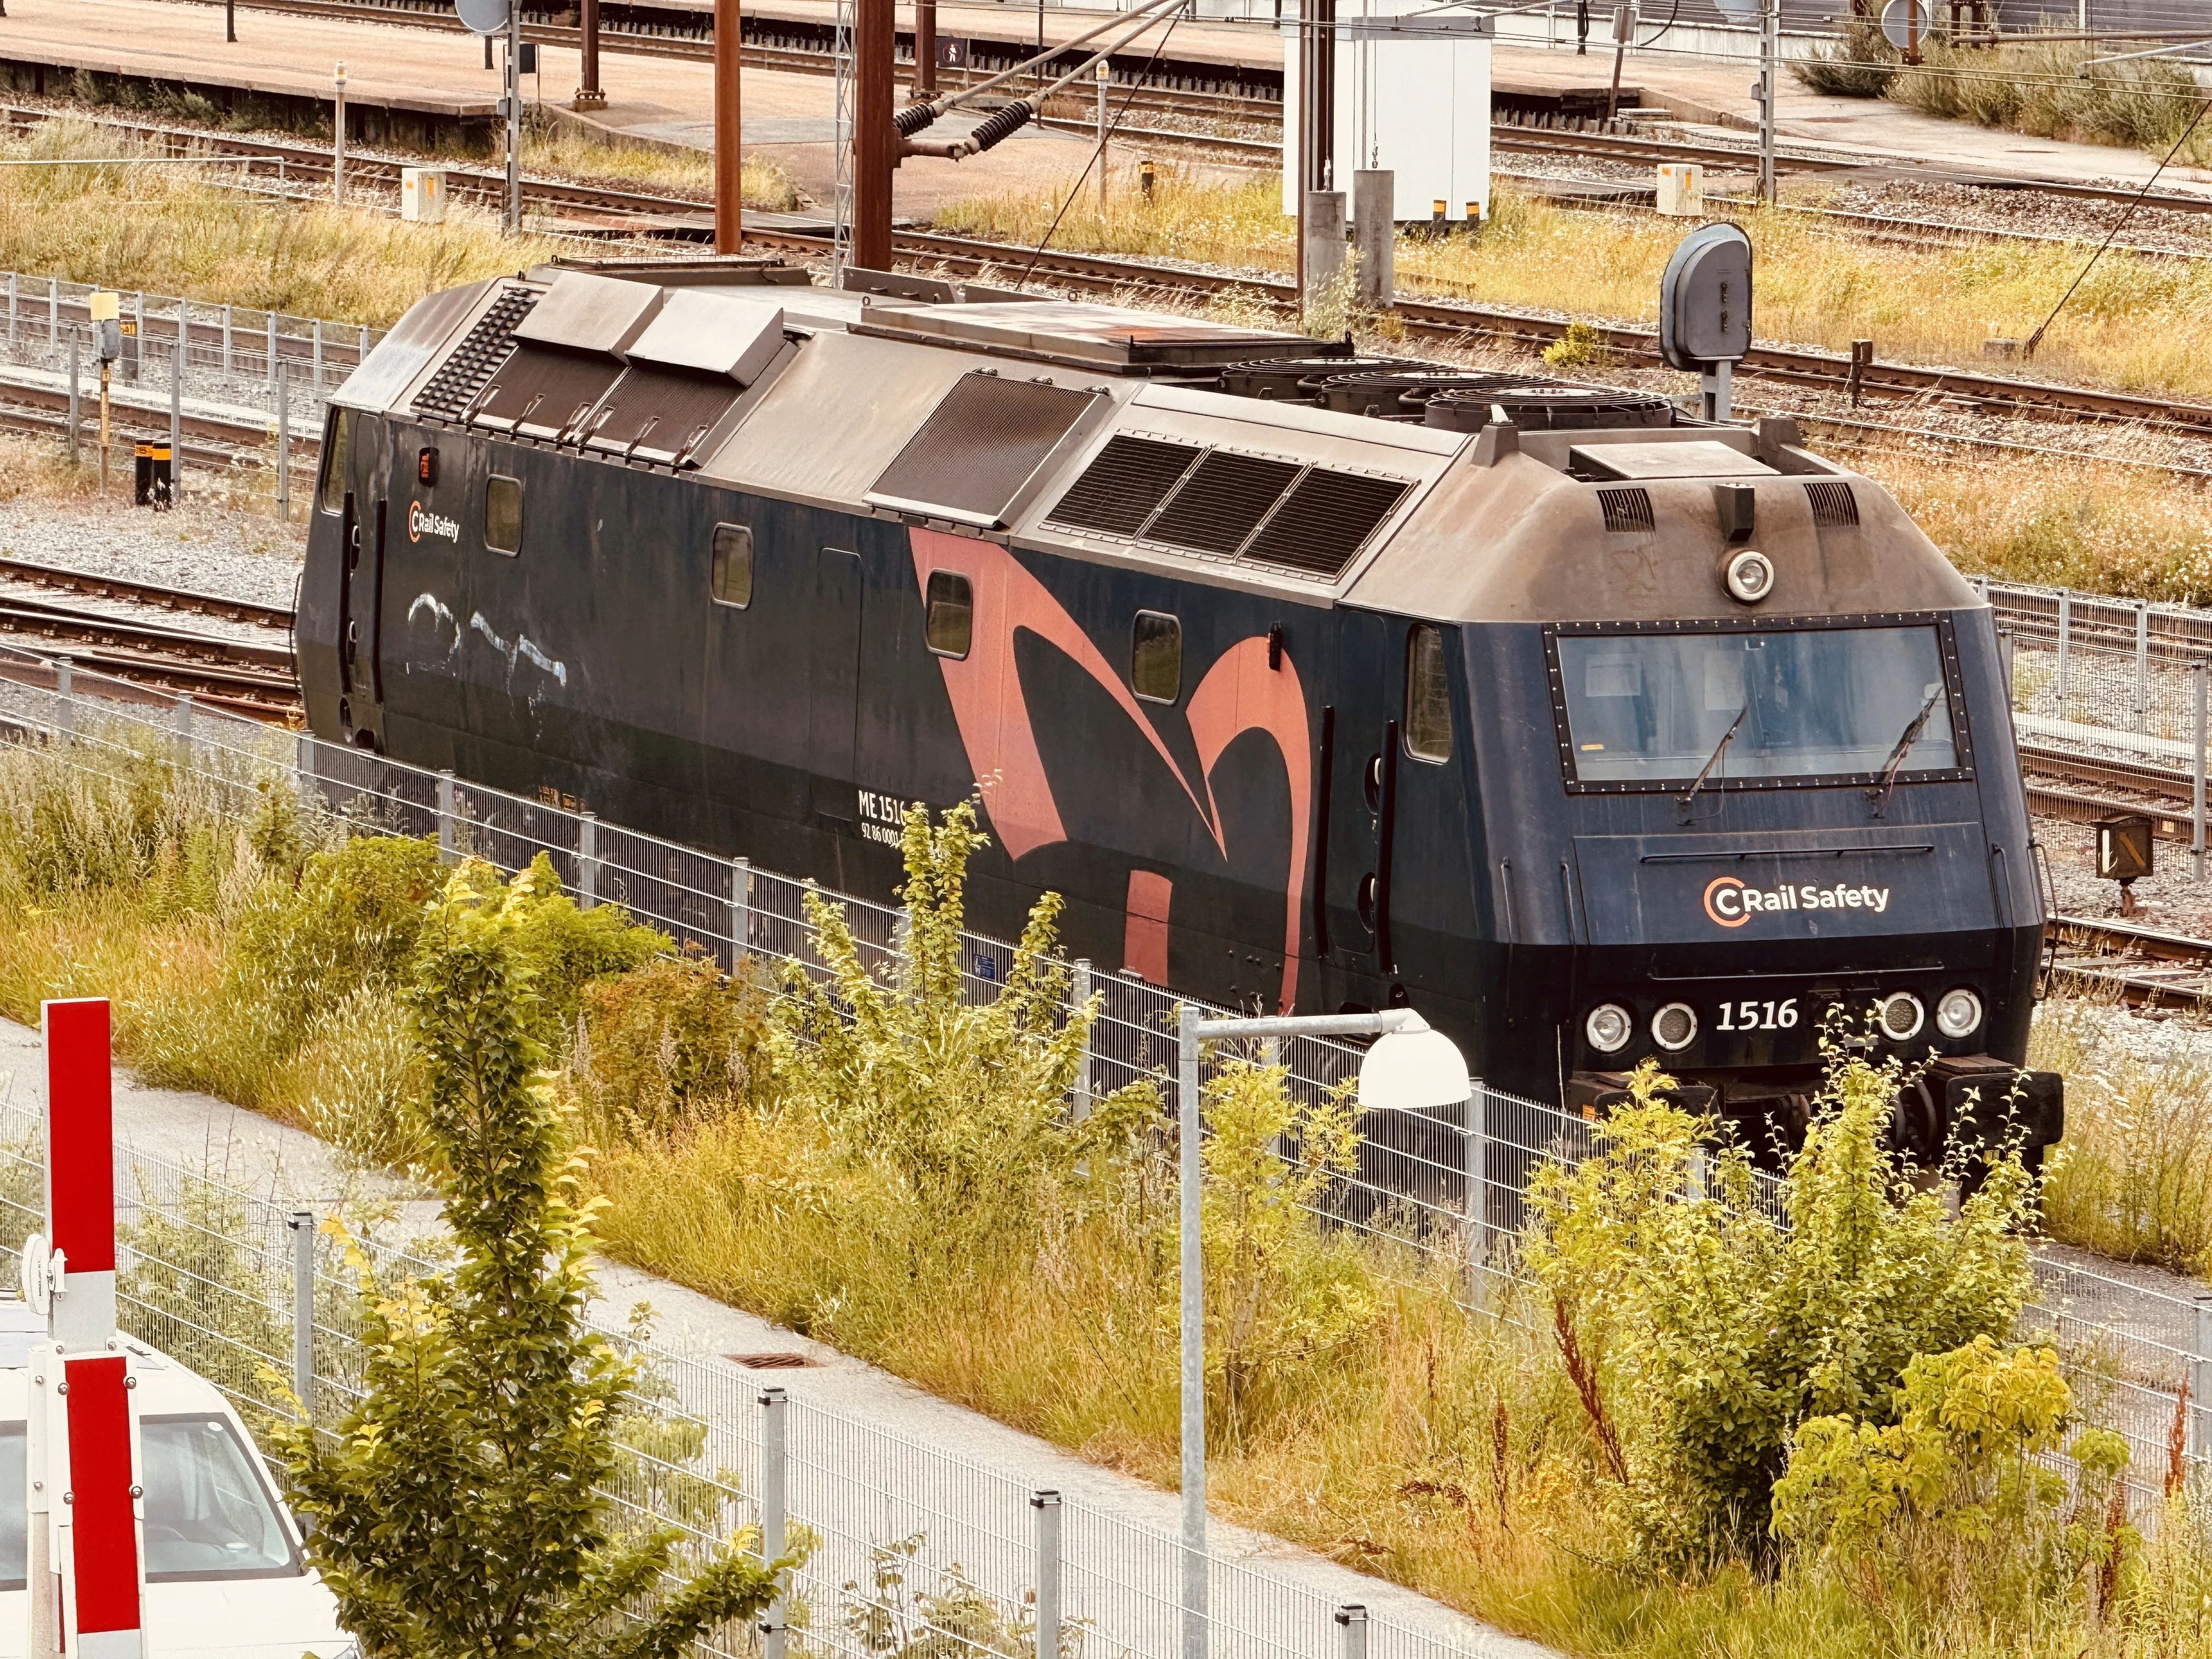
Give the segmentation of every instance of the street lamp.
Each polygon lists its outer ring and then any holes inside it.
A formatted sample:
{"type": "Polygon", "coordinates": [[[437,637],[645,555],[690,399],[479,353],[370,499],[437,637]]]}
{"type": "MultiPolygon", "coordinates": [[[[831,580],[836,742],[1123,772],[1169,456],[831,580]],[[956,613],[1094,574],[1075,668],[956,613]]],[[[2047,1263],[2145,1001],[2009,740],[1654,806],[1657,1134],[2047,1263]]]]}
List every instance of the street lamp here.
{"type": "Polygon", "coordinates": [[[1364,1110],[1424,1111],[1467,1103],[1472,1095],[1468,1070],[1457,1046],[1408,1008],[1368,1013],[1295,1017],[1207,1018],[1187,1003],[1178,1012],[1179,1220],[1182,1583],[1182,1638],[1179,1659],[1205,1659],[1207,1637],[1206,1467],[1203,1316],[1200,1043],[1215,1038],[1374,1036],[1378,1038],[1363,1059],[1358,1073],[1358,1101],[1364,1110]]]}

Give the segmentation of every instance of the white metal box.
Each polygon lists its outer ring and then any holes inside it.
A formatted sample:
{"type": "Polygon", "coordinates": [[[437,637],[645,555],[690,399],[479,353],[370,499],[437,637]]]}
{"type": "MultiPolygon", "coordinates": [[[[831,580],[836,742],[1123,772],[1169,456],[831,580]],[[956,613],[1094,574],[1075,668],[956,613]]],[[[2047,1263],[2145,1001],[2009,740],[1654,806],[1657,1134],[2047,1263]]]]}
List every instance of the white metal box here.
{"type": "Polygon", "coordinates": [[[437,167],[410,167],[401,169],[401,218],[407,222],[442,223],[446,215],[447,188],[446,170],[437,167]]]}
{"type": "Polygon", "coordinates": [[[1661,163],[1656,169],[1656,210],[1661,215],[1676,216],[1702,216],[1704,211],[1703,171],[1701,164],[1684,162],[1661,163]]]}

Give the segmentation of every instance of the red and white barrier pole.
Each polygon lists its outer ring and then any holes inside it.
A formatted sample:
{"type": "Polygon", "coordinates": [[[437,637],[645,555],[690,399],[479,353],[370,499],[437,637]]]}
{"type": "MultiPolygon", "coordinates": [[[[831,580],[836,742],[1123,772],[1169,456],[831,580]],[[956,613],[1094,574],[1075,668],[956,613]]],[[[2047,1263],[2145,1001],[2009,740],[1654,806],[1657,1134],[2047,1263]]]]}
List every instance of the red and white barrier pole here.
{"type": "Polygon", "coordinates": [[[47,1320],[49,1340],[33,1351],[27,1463],[30,1519],[30,1654],[33,1659],[146,1659],[142,1625],[143,1567],[141,1464],[130,1364],[116,1326],[116,1238],[109,1006],[105,1000],[47,1000],[41,1010],[47,1069],[47,1233],[27,1243],[23,1263],[25,1292],[47,1320]]]}

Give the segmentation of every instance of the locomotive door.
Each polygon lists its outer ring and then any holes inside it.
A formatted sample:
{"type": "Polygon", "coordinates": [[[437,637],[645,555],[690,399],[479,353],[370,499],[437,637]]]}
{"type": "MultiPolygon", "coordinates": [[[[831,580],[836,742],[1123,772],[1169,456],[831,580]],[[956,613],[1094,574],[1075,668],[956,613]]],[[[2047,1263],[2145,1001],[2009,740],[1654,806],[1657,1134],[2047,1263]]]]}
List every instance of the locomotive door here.
{"type": "Polygon", "coordinates": [[[811,807],[820,815],[849,825],[855,814],[855,753],[863,586],[859,557],[850,551],[824,547],[818,551],[809,641],[809,745],[811,807]]]}
{"type": "Polygon", "coordinates": [[[1329,724],[1328,860],[1324,874],[1330,959],[1343,967],[1370,974],[1389,972],[1382,954],[1388,943],[1388,869],[1384,854],[1384,785],[1395,781],[1389,730],[1392,704],[1392,663],[1386,619],[1369,614],[1343,611],[1340,616],[1336,692],[1329,724]]]}
{"type": "Polygon", "coordinates": [[[346,568],[342,601],[343,678],[348,725],[354,740],[371,748],[382,746],[381,611],[388,502],[383,496],[372,497],[365,512],[357,509],[356,495],[348,492],[344,525],[346,568]]]}

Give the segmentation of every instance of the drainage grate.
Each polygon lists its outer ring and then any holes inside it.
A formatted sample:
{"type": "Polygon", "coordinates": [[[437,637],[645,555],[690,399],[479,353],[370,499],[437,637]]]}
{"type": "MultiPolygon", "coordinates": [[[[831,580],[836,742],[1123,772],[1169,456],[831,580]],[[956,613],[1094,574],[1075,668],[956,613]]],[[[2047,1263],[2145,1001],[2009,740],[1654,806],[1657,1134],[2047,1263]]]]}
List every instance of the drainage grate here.
{"type": "Polygon", "coordinates": [[[1103,394],[1040,382],[1007,380],[992,372],[975,370],[957,380],[872,486],[867,495],[891,505],[936,507],[962,518],[1001,525],[1026,483],[1103,394]]]}
{"type": "Polygon", "coordinates": [[[459,421],[506,360],[513,345],[513,331],[537,303],[538,292],[520,287],[507,289],[479,319],[440,368],[413,403],[413,412],[419,416],[459,421]]]}
{"type": "Polygon", "coordinates": [[[795,1352],[727,1353],[724,1358],[742,1367],[756,1370],[771,1370],[817,1368],[820,1362],[795,1352]]]}
{"type": "Polygon", "coordinates": [[[1246,542],[1302,471],[1298,464],[1215,449],[1208,453],[1182,483],[1146,532],[1146,539],[1206,553],[1233,555],[1246,542]]]}
{"type": "Polygon", "coordinates": [[[1597,495],[1607,532],[1626,533],[1650,533],[1656,526],[1650,492],[1641,488],[1618,489],[1599,489],[1597,495]]]}
{"type": "Polygon", "coordinates": [[[1195,447],[1127,435],[1114,436],[1048,514],[1049,520],[1073,528],[1125,536],[1135,535],[1203,452],[1195,447]]]}
{"type": "Polygon", "coordinates": [[[1856,527],[1860,522],[1855,495],[1849,484],[1837,481],[1808,482],[1806,488],[1815,526],[1821,528],[1856,527]]]}
{"type": "Polygon", "coordinates": [[[1244,559],[1332,581],[1343,574],[1411,488],[1408,481],[1313,467],[1305,473],[1245,550],[1244,559]]]}

